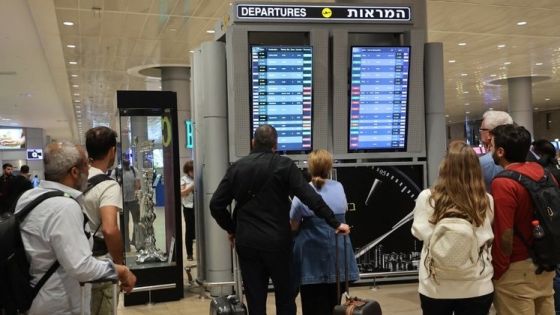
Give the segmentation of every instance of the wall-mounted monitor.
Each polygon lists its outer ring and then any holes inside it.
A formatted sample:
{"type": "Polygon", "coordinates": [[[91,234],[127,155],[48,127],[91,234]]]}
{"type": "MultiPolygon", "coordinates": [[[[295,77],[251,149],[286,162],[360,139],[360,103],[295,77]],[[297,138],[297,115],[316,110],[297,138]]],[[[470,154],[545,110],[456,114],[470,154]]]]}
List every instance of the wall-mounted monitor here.
{"type": "Polygon", "coordinates": [[[250,50],[250,91],[251,139],[257,127],[264,124],[269,124],[276,128],[278,135],[278,152],[288,154],[301,154],[312,151],[313,83],[313,69],[312,65],[313,53],[311,46],[287,46],[251,45],[250,50]]]}
{"type": "Polygon", "coordinates": [[[24,149],[26,146],[26,140],[25,133],[23,128],[0,128],[0,150],[15,150],[24,149]]]}
{"type": "Polygon", "coordinates": [[[384,47],[360,46],[353,46],[351,50],[349,104],[348,152],[402,152],[407,150],[408,99],[409,88],[410,47],[406,46],[384,47]]]}

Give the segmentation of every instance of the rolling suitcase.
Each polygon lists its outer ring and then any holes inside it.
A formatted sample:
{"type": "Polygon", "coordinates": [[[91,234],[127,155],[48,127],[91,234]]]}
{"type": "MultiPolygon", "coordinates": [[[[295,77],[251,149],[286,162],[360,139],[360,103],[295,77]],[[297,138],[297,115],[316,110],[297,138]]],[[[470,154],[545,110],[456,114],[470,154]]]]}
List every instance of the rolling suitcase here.
{"type": "Polygon", "coordinates": [[[210,306],[210,315],[248,315],[247,309],[243,301],[243,296],[242,283],[238,259],[236,252],[233,249],[233,257],[234,279],[235,285],[236,295],[223,296],[217,297],[212,299],[210,306]]]}
{"type": "MultiPolygon", "coordinates": [[[[346,254],[346,239],[343,239],[344,243],[344,253],[345,287],[345,296],[346,300],[343,304],[335,306],[333,311],[333,315],[382,315],[382,311],[379,303],[373,300],[361,299],[357,297],[351,297],[349,294],[348,271],[348,264],[346,254]]],[[[337,296],[340,296],[340,281],[338,257],[338,235],[335,236],[336,250],[335,258],[336,260],[335,264],[336,272],[337,292],[337,296]]]]}
{"type": "Polygon", "coordinates": [[[86,291],[84,287],[86,283],[92,284],[94,283],[111,282],[113,287],[112,293],[113,305],[112,311],[113,315],[117,315],[118,300],[119,288],[118,282],[119,283],[118,279],[114,278],[108,279],[102,279],[86,282],[80,282],[81,294],[81,315],[85,314],[86,306],[89,310],[90,305],[86,305],[86,291]]]}

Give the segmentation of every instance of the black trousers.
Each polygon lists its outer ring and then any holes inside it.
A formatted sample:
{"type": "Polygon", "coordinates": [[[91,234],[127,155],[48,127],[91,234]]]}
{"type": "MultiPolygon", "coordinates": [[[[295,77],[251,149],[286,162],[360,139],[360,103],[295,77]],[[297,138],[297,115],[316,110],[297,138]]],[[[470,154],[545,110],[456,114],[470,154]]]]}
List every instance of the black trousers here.
{"type": "Polygon", "coordinates": [[[183,207],[183,211],[185,223],[185,245],[188,257],[193,257],[193,242],[195,238],[195,219],[194,208],[183,207]]]}
{"type": "Polygon", "coordinates": [[[236,245],[242,275],[243,283],[249,311],[249,315],[265,315],[269,278],[272,280],[274,286],[277,315],[295,315],[296,311],[295,296],[292,281],[292,248],[288,248],[276,251],[265,251],[242,246],[236,245]]]}
{"type": "Polygon", "coordinates": [[[332,314],[334,307],[340,302],[340,298],[337,294],[337,287],[336,283],[322,283],[318,284],[300,285],[300,291],[303,315],[319,315],[332,314]]]}
{"type": "Polygon", "coordinates": [[[124,220],[123,224],[125,228],[123,229],[124,233],[124,239],[126,252],[130,250],[130,239],[128,227],[129,221],[129,214],[132,215],[133,225],[132,243],[136,248],[135,237],[136,231],[135,231],[140,219],[140,213],[139,204],[137,200],[132,201],[124,201],[123,208],[124,220]]]}
{"type": "Polygon", "coordinates": [[[490,294],[472,298],[454,299],[433,299],[420,294],[421,307],[424,315],[487,315],[493,300],[493,293],[490,294]]]}

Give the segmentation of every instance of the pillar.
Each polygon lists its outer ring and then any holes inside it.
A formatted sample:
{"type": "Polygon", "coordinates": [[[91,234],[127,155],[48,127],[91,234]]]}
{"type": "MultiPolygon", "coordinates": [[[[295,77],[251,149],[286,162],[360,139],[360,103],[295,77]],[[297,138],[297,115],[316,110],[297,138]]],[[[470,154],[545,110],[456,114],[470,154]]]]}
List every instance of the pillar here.
{"type": "Polygon", "coordinates": [[[192,158],[192,150],[186,148],[186,140],[185,121],[191,119],[190,77],[190,68],[186,67],[161,67],[161,86],[163,91],[173,91],[177,93],[177,110],[178,126],[179,158],[181,173],[182,171],[182,167],[187,160],[192,158]]]}
{"type": "Polygon", "coordinates": [[[438,177],[439,164],[444,157],[446,151],[447,141],[445,118],[444,97],[443,53],[443,47],[442,43],[425,43],[425,49],[424,72],[425,100],[426,130],[428,179],[428,185],[432,185],[438,177]]]}
{"type": "Polygon", "coordinates": [[[517,77],[515,78],[508,78],[508,98],[509,103],[508,108],[509,113],[513,119],[513,121],[519,125],[524,126],[531,134],[533,137],[533,119],[532,96],[532,77],[517,77]]]}

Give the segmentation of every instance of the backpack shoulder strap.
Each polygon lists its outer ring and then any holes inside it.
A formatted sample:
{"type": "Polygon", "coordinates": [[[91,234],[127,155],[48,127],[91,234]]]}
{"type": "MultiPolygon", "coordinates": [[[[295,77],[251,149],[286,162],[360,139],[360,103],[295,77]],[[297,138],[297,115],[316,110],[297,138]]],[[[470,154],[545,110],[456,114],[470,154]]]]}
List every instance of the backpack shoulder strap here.
{"type": "Polygon", "coordinates": [[[38,205],[45,200],[51,198],[51,197],[62,196],[67,195],[63,192],[58,190],[53,190],[55,191],[50,191],[43,194],[42,194],[28,204],[20,211],[15,214],[15,216],[19,223],[21,223],[30,212],[38,205]]]}
{"type": "Polygon", "coordinates": [[[504,178],[509,178],[515,180],[525,187],[531,194],[537,191],[541,188],[539,184],[542,180],[547,181],[549,176],[546,171],[544,177],[538,181],[536,181],[518,172],[510,170],[504,170],[496,175],[495,178],[501,177],[504,178]]]}
{"type": "Polygon", "coordinates": [[[88,185],[86,189],[84,190],[83,194],[85,194],[88,192],[97,185],[101,183],[102,182],[109,180],[115,180],[109,176],[108,175],[103,173],[104,174],[99,174],[92,177],[88,179],[88,185]]]}
{"type": "MultiPolygon", "coordinates": [[[[66,196],[72,199],[68,194],[63,192],[59,190],[54,190],[42,194],[32,201],[16,214],[16,218],[20,224],[26,216],[43,201],[50,198],[60,196],[66,196]]],[[[54,273],[61,264],[56,260],[38,282],[33,289],[32,298],[34,299],[42,287],[46,282],[54,273]]]]}

